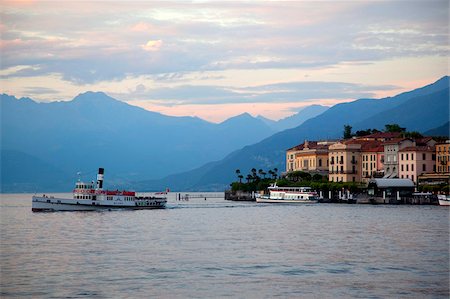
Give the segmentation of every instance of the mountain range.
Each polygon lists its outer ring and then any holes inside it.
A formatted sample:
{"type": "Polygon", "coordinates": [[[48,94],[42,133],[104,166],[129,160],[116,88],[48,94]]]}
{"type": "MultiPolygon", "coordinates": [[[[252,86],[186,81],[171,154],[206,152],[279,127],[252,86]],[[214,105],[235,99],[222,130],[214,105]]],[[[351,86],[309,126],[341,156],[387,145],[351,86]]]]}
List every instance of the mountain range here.
{"type": "Polygon", "coordinates": [[[267,170],[277,168],[281,173],[285,168],[285,150],[306,140],[335,139],[341,138],[344,125],[351,125],[354,131],[372,128],[383,129],[385,124],[396,123],[410,131],[428,132],[439,131],[448,133],[449,109],[449,77],[445,76],[432,84],[391,97],[380,99],[361,99],[331,107],[309,106],[295,115],[276,122],[260,117],[253,117],[247,113],[236,116],[218,124],[211,123],[195,117],[172,117],[145,110],[114,99],[101,92],[86,92],[69,101],[38,103],[28,98],[19,99],[5,94],[0,96],[1,119],[1,192],[69,191],[79,171],[82,179],[94,179],[96,167],[105,167],[108,186],[127,187],[142,191],[162,190],[169,186],[173,191],[214,190],[224,190],[235,178],[235,170],[239,168],[244,175],[252,168],[267,170]]]}
{"type": "MultiPolygon", "coordinates": [[[[121,102],[101,92],[86,92],[69,101],[38,103],[29,98],[17,98],[4,94],[0,95],[1,121],[1,172],[2,192],[70,190],[77,173],[81,171],[84,180],[94,178],[96,166],[106,167],[110,184],[120,185],[130,181],[160,178],[170,174],[185,171],[214,160],[218,160],[235,150],[262,140],[284,127],[292,126],[293,122],[289,119],[276,122],[254,117],[247,113],[235,116],[219,124],[211,123],[195,117],[172,117],[153,112],[121,102]]],[[[309,117],[314,116],[328,108],[320,106],[304,109],[294,116],[300,124],[309,117]]]]}
{"type": "MultiPolygon", "coordinates": [[[[301,143],[305,140],[326,140],[342,138],[344,125],[351,125],[354,131],[372,128],[382,130],[386,124],[396,123],[410,131],[424,132],[445,126],[449,120],[449,77],[445,76],[434,83],[412,91],[403,93],[396,96],[380,99],[360,99],[352,102],[335,105],[316,117],[311,118],[299,126],[275,134],[253,145],[247,146],[228,155],[224,159],[206,164],[198,168],[188,172],[168,176],[161,180],[150,180],[134,183],[138,189],[152,189],[164,186],[172,186],[179,190],[222,190],[228,187],[229,183],[236,180],[235,170],[240,169],[243,174],[249,173],[252,168],[268,170],[276,168],[281,171],[285,169],[285,150],[301,143]]],[[[448,126],[445,134],[438,134],[449,136],[448,126]]]]}

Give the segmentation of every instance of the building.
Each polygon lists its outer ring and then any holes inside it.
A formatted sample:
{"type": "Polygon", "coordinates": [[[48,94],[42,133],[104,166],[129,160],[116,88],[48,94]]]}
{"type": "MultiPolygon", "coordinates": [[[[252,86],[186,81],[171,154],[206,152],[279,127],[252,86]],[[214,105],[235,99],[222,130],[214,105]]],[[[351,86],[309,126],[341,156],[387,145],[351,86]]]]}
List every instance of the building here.
{"type": "Polygon", "coordinates": [[[362,143],[361,156],[361,172],[361,181],[367,183],[369,179],[379,177],[383,177],[384,173],[384,146],[382,141],[369,141],[362,143]]]}
{"type": "Polygon", "coordinates": [[[427,173],[431,173],[436,171],[436,151],[434,146],[422,146],[412,146],[403,148],[399,150],[399,177],[403,179],[410,179],[417,184],[418,178],[421,174],[427,173]]]}
{"type": "Polygon", "coordinates": [[[384,143],[384,178],[399,178],[399,168],[398,153],[401,149],[415,145],[414,141],[411,139],[398,138],[394,138],[384,143]]]}
{"type": "Polygon", "coordinates": [[[447,140],[447,141],[443,143],[439,143],[435,145],[436,149],[436,172],[439,174],[450,174],[450,140],[447,140]]]}
{"type": "Polygon", "coordinates": [[[286,171],[288,172],[297,171],[312,172],[324,174],[328,174],[328,149],[329,145],[334,143],[334,141],[305,141],[305,142],[290,149],[286,153],[286,171]]]}
{"type": "Polygon", "coordinates": [[[304,145],[302,142],[302,144],[295,146],[291,148],[286,151],[286,172],[291,172],[296,170],[297,168],[295,162],[296,162],[295,159],[296,154],[300,151],[303,150],[304,145]]]}
{"type": "Polygon", "coordinates": [[[327,174],[328,172],[328,152],[329,142],[311,142],[305,141],[303,145],[303,149],[295,154],[295,170],[298,170],[306,172],[314,172],[318,173],[327,174]]]}
{"type": "Polygon", "coordinates": [[[353,139],[348,141],[341,141],[333,144],[329,146],[329,181],[336,182],[361,182],[361,171],[358,166],[361,165],[361,144],[356,142],[355,143],[353,139]]]}

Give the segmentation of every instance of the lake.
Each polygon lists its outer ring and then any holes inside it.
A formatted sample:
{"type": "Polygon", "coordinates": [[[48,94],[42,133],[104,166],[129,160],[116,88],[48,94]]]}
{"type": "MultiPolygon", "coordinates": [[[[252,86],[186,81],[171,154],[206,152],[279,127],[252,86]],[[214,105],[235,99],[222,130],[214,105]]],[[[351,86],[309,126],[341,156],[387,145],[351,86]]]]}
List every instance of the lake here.
{"type": "Polygon", "coordinates": [[[215,298],[220,297],[255,298],[449,298],[449,208],[437,206],[414,206],[323,204],[274,205],[249,202],[230,202],[208,196],[217,194],[202,193],[207,197],[177,202],[175,193],[170,193],[167,208],[162,210],[32,213],[31,208],[31,194],[1,194],[1,298],[215,298]]]}

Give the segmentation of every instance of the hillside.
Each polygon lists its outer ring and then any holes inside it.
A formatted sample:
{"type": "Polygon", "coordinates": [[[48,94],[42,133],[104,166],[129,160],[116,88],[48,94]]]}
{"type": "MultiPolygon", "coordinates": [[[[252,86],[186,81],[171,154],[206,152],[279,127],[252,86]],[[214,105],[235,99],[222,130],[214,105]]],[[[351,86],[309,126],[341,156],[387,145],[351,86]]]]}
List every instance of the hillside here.
{"type": "Polygon", "coordinates": [[[449,85],[449,79],[447,75],[434,83],[421,88],[392,97],[380,99],[361,99],[353,102],[335,105],[320,115],[305,122],[298,127],[280,132],[253,145],[245,147],[232,153],[222,160],[208,164],[192,171],[170,176],[161,181],[147,181],[138,183],[139,188],[153,189],[168,185],[173,189],[178,189],[178,184],[184,181],[184,177],[199,178],[195,180],[191,179],[189,184],[181,184],[185,190],[218,190],[226,188],[235,179],[235,169],[240,169],[244,174],[252,168],[269,170],[275,167],[282,171],[285,169],[285,150],[302,142],[306,139],[312,140],[325,139],[336,139],[342,137],[343,126],[347,124],[352,126],[356,129],[375,128],[382,130],[387,123],[396,123],[409,129],[424,132],[448,120],[449,105],[448,101],[449,85]]]}
{"type": "MultiPolygon", "coordinates": [[[[248,144],[259,141],[272,134],[271,129],[261,120],[250,117],[236,117],[221,124],[215,124],[193,117],[171,117],[126,104],[99,92],[89,92],[79,95],[69,102],[38,103],[28,98],[17,99],[13,96],[1,95],[0,99],[1,117],[2,151],[13,151],[22,153],[69,174],[75,174],[79,171],[87,173],[101,166],[106,168],[110,179],[124,183],[130,179],[156,178],[196,167],[209,161],[222,158],[230,152],[248,144]]],[[[46,177],[31,159],[25,159],[21,166],[30,176],[29,184],[42,185],[31,178],[38,176],[46,177]]],[[[12,172],[3,172],[2,189],[6,189],[14,182],[12,172]]],[[[18,186],[17,191],[22,191],[18,186]]]]}

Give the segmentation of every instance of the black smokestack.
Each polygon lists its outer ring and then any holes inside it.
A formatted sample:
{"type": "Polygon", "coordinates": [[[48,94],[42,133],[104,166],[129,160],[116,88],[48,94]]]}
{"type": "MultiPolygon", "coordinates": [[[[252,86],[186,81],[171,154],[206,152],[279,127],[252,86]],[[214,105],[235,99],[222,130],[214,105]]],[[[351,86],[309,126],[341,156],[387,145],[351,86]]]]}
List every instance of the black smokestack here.
{"type": "Polygon", "coordinates": [[[103,180],[104,172],[104,168],[100,168],[98,169],[97,182],[97,189],[102,189],[103,187],[103,180]]]}

